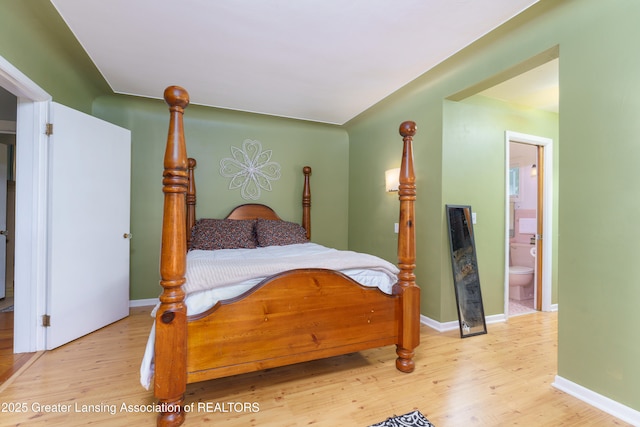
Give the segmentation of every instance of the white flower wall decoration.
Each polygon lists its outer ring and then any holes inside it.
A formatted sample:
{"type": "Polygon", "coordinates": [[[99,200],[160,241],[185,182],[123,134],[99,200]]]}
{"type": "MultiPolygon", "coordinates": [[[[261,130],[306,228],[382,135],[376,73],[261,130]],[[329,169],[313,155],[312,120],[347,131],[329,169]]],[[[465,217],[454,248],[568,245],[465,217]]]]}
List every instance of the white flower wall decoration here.
{"type": "Polygon", "coordinates": [[[241,197],[246,200],[258,200],[261,194],[261,190],[272,191],[271,181],[277,180],[281,177],[280,170],[280,165],[276,162],[271,161],[272,150],[267,150],[263,151],[261,142],[256,140],[250,140],[248,139],[243,142],[241,149],[233,146],[231,148],[233,158],[223,158],[220,163],[220,174],[225,177],[231,178],[229,189],[231,190],[241,188],[241,197]]]}

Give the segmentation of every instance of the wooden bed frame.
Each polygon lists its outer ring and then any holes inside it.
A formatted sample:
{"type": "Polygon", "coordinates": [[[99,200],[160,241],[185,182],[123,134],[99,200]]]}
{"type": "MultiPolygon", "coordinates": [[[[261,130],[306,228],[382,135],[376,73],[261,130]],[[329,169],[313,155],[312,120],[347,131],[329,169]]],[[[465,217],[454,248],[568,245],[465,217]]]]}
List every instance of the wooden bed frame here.
{"type": "MultiPolygon", "coordinates": [[[[191,227],[195,222],[195,182],[192,176],[196,161],[187,158],[183,127],[183,113],[189,102],[188,93],[177,85],[165,89],[164,97],[170,108],[170,122],[164,164],[163,182],[164,204],[160,267],[162,292],[156,318],[154,392],[163,410],[158,416],[157,426],[178,426],[184,422],[183,404],[187,383],[196,382],[360,351],[381,346],[396,345],[396,368],[403,372],[412,372],[414,368],[414,351],[419,343],[420,290],[415,281],[415,236],[414,223],[415,179],[413,168],[412,138],[416,131],[415,122],[405,122],[399,127],[403,140],[403,150],[399,189],[400,209],[398,244],[399,275],[391,296],[375,288],[367,288],[336,271],[320,269],[302,269],[283,272],[267,279],[239,297],[217,303],[213,308],[199,315],[187,316],[182,286],[185,282],[186,256],[191,227]]],[[[279,219],[276,213],[264,205],[248,204],[235,209],[227,219],[266,218],[279,219]]],[[[303,224],[310,238],[310,216],[311,194],[309,187],[310,167],[304,167],[305,180],[303,198],[303,224]]]]}

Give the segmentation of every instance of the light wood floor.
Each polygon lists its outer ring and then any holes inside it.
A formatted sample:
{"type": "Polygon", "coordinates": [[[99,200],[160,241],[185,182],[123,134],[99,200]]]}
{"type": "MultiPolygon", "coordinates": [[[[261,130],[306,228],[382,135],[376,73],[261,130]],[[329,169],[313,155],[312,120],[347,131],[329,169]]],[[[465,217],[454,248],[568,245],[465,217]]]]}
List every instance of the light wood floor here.
{"type": "Polygon", "coordinates": [[[13,312],[0,312],[0,386],[9,378],[27,364],[34,355],[33,353],[13,354],[13,330],[14,326],[13,317],[13,312]]]}
{"type": "MultiPolygon", "coordinates": [[[[438,427],[485,426],[623,426],[627,424],[551,387],[556,371],[556,346],[557,313],[536,313],[511,318],[508,323],[491,324],[487,335],[460,339],[457,330],[440,334],[423,325],[416,361],[416,372],[409,374],[399,373],[394,366],[394,348],[390,347],[255,373],[189,385],[185,402],[194,405],[193,413],[187,415],[187,426],[213,425],[236,426],[366,426],[381,421],[394,414],[401,414],[418,409],[438,427]],[[233,411],[246,405],[249,411],[233,411]]],[[[148,405],[154,402],[152,394],[139,385],[139,365],[152,321],[148,309],[134,308],[130,317],[60,348],[43,354],[23,372],[0,387],[0,425],[69,426],[92,424],[107,426],[155,426],[155,414],[130,412],[134,405],[148,405]],[[53,410],[69,408],[71,413],[57,413],[53,410]]]]}

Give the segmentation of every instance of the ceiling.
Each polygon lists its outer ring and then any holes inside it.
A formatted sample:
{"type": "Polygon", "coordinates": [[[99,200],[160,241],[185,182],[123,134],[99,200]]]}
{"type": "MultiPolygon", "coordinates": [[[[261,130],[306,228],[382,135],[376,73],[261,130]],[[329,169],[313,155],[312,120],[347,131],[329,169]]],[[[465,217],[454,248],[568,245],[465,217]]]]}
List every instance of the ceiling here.
{"type": "Polygon", "coordinates": [[[536,0],[182,0],[50,0],[54,5],[115,93],[160,98],[165,87],[176,84],[187,88],[193,104],[336,124],[343,124],[538,1],[536,0]]]}
{"type": "Polygon", "coordinates": [[[502,100],[515,105],[557,113],[559,112],[559,60],[555,59],[484,91],[480,92],[481,95],[502,100]]]}

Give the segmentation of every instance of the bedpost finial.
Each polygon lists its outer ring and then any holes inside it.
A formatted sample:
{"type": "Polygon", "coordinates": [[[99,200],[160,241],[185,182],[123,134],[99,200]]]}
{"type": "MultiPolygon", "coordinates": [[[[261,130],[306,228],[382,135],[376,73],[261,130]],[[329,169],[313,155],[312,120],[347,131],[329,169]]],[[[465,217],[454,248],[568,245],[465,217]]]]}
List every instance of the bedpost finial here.
{"type": "Polygon", "coordinates": [[[408,136],[409,136],[413,137],[415,134],[417,130],[417,126],[415,122],[411,121],[404,121],[400,126],[399,131],[400,135],[404,138],[408,136]]]}
{"type": "Polygon", "coordinates": [[[177,106],[182,108],[186,108],[189,104],[189,95],[187,91],[183,88],[179,86],[170,86],[165,89],[164,94],[164,98],[167,104],[171,107],[177,106]]]}
{"type": "Polygon", "coordinates": [[[188,168],[191,169],[195,168],[197,164],[197,163],[196,159],[192,158],[188,158],[188,168]]]}
{"type": "Polygon", "coordinates": [[[303,169],[303,174],[306,175],[310,175],[312,170],[310,166],[304,166],[303,169]]]}

